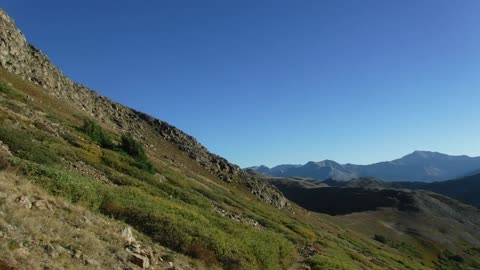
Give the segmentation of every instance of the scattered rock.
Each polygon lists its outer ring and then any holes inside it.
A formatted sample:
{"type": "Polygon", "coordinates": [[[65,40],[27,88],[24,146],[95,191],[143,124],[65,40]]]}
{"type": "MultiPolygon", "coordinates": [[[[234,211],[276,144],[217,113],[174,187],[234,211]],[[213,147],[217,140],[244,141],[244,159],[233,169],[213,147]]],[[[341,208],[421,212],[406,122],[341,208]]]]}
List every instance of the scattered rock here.
{"type": "Polygon", "coordinates": [[[142,250],[140,244],[136,243],[132,243],[134,244],[130,244],[126,246],[126,250],[132,253],[135,253],[142,254],[143,251],[142,250]]]}
{"type": "Polygon", "coordinates": [[[307,258],[314,255],[318,253],[314,246],[308,245],[298,249],[300,255],[301,253],[302,257],[307,258]]]}
{"type": "Polygon", "coordinates": [[[84,255],[82,257],[82,262],[86,265],[88,265],[96,267],[100,266],[100,265],[96,260],[92,259],[89,258],[84,255]]]}
{"type": "Polygon", "coordinates": [[[146,249],[148,250],[144,250],[143,254],[149,259],[151,265],[155,266],[158,262],[156,257],[155,256],[155,255],[151,249],[146,249]]]}
{"type": "Polygon", "coordinates": [[[91,177],[103,183],[111,185],[113,184],[104,173],[94,168],[93,168],[82,161],[78,161],[76,162],[68,164],[71,169],[76,171],[85,176],[91,177]]]}
{"type": "Polygon", "coordinates": [[[234,221],[247,225],[260,228],[261,226],[257,221],[247,217],[241,216],[243,215],[233,213],[226,210],[222,208],[215,205],[214,206],[214,211],[221,215],[221,216],[230,218],[231,219],[234,221]]]}
{"type": "Polygon", "coordinates": [[[131,244],[137,241],[133,235],[132,231],[130,227],[127,227],[121,230],[121,234],[122,238],[126,241],[129,246],[131,244]]]}
{"type": "Polygon", "coordinates": [[[1,152],[7,155],[8,156],[12,156],[12,154],[9,149],[8,145],[4,144],[1,140],[0,143],[0,152],[1,152]]]}
{"type": "Polygon", "coordinates": [[[55,248],[56,251],[60,254],[67,254],[70,252],[67,249],[60,245],[56,245],[55,248]]]}
{"type": "Polygon", "coordinates": [[[85,216],[82,216],[81,220],[83,224],[84,223],[88,225],[93,225],[93,224],[90,220],[90,219],[85,216]]]}
{"type": "Polygon", "coordinates": [[[132,253],[130,259],[130,261],[136,265],[140,266],[141,268],[145,269],[150,267],[150,260],[145,256],[143,256],[139,254],[132,253]]]}
{"type": "Polygon", "coordinates": [[[32,204],[29,198],[25,196],[21,196],[16,199],[16,200],[19,204],[28,209],[31,209],[32,208],[32,204]]]}
{"type": "Polygon", "coordinates": [[[82,253],[80,250],[74,250],[72,253],[72,257],[77,259],[81,259],[83,254],[82,253]]]}
{"type": "Polygon", "coordinates": [[[24,247],[20,247],[22,248],[18,248],[16,251],[17,254],[21,257],[27,257],[30,253],[28,249],[24,247]]]}
{"type": "Polygon", "coordinates": [[[48,244],[44,246],[44,249],[47,254],[52,258],[56,258],[59,257],[59,253],[55,247],[50,244],[48,244]]]}
{"type": "Polygon", "coordinates": [[[50,204],[49,204],[47,200],[38,200],[33,203],[33,205],[34,207],[41,210],[52,210],[52,208],[50,204]]]}
{"type": "Polygon", "coordinates": [[[14,232],[17,228],[16,226],[9,224],[7,224],[2,227],[4,227],[6,231],[10,233],[10,232],[14,232]]]}

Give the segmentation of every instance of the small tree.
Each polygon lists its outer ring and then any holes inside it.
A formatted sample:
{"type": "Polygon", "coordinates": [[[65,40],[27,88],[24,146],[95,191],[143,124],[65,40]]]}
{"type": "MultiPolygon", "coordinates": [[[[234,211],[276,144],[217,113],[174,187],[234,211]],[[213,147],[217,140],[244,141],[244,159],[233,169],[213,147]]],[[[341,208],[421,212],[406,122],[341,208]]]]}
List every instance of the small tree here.
{"type": "Polygon", "coordinates": [[[130,133],[122,134],[121,141],[119,147],[129,155],[135,159],[135,166],[146,171],[150,172],[154,172],[154,169],[152,165],[149,161],[147,157],[146,152],[143,146],[140,142],[136,141],[130,133]]]}
{"type": "Polygon", "coordinates": [[[147,158],[145,151],[145,150],[141,144],[133,138],[133,136],[129,133],[122,135],[121,140],[120,148],[126,152],[128,154],[136,159],[141,160],[146,160],[147,158]]]}
{"type": "Polygon", "coordinates": [[[93,121],[89,119],[84,119],[84,122],[82,127],[81,128],[82,131],[86,134],[94,141],[102,147],[111,149],[114,145],[109,135],[97,124],[93,121]]]}

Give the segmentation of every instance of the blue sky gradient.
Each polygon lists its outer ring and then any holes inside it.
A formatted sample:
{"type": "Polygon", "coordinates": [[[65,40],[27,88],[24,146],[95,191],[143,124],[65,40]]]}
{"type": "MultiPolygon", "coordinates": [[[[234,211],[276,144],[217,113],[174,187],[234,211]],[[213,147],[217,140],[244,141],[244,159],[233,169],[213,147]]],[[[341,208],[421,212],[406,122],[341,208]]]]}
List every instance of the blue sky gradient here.
{"type": "Polygon", "coordinates": [[[339,162],[364,164],[397,158],[414,150],[430,150],[453,154],[480,155],[480,1],[411,0],[403,1],[364,0],[313,1],[80,1],[23,0],[19,1],[2,1],[2,6],[14,19],[29,41],[47,54],[66,75],[116,101],[150,114],[174,125],[192,135],[212,151],[242,166],[265,164],[302,163],[311,160],[333,159],[339,162]]]}

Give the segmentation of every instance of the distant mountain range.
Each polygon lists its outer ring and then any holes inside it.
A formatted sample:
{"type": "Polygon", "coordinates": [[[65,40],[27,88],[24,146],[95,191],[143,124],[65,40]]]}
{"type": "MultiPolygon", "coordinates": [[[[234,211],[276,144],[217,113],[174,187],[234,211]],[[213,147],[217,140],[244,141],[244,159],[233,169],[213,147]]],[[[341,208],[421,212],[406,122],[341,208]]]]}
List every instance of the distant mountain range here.
{"type": "Polygon", "coordinates": [[[289,165],[291,164],[280,165],[270,168],[266,166],[251,167],[247,168],[268,175],[278,177],[299,177],[323,180],[330,179],[345,181],[360,177],[370,177],[379,178],[388,181],[409,181],[428,182],[448,180],[472,174],[480,169],[480,157],[470,157],[465,155],[455,156],[435,152],[425,151],[414,151],[414,152],[396,160],[381,162],[368,165],[340,164],[331,160],[326,160],[318,162],[310,161],[303,165],[289,165]]]}

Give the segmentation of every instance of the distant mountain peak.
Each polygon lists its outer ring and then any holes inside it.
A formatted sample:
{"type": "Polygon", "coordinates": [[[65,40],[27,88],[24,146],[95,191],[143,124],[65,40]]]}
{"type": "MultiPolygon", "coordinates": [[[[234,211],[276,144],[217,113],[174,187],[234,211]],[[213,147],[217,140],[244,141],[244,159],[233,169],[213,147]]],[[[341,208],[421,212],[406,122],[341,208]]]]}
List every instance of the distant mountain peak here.
{"type": "Polygon", "coordinates": [[[445,156],[449,156],[438,152],[428,151],[420,150],[416,150],[411,153],[406,155],[401,158],[400,159],[400,160],[409,159],[426,159],[431,158],[445,156]]]}
{"type": "Polygon", "coordinates": [[[446,156],[446,154],[443,154],[438,152],[430,151],[420,150],[416,150],[409,155],[413,155],[423,157],[440,156],[446,156]]]}
{"type": "Polygon", "coordinates": [[[371,177],[378,178],[390,181],[420,181],[425,182],[445,180],[463,176],[480,169],[480,157],[458,156],[449,155],[432,151],[417,150],[413,152],[395,160],[367,165],[357,165],[349,163],[343,165],[328,159],[318,162],[310,161],[303,165],[282,165],[276,166],[269,170],[263,168],[262,173],[279,177],[302,177],[323,180],[329,178],[336,180],[348,180],[358,177],[371,177]]]}

